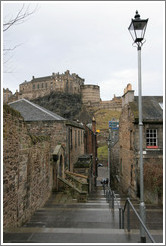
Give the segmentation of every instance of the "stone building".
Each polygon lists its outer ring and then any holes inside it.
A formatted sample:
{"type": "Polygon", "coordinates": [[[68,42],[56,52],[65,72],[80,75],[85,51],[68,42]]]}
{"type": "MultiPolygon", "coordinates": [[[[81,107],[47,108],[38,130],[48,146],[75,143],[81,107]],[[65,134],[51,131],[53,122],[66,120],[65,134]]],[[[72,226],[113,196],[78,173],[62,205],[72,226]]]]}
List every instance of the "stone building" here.
{"type": "Polygon", "coordinates": [[[11,96],[13,95],[11,91],[7,88],[8,89],[3,88],[3,103],[8,103],[11,96]]]}
{"type": "MultiPolygon", "coordinates": [[[[119,186],[122,191],[126,193],[130,192],[130,195],[134,197],[139,196],[140,188],[139,159],[139,137],[138,114],[138,97],[134,95],[131,85],[128,85],[124,92],[124,94],[122,97],[122,111],[119,122],[119,141],[113,148],[112,152],[116,153],[115,159],[116,163],[112,159],[112,165],[117,166],[114,168],[118,171],[113,175],[118,177],[119,181],[119,186]],[[119,148],[119,159],[117,154],[117,148],[119,148]]],[[[163,157],[163,108],[162,110],[163,96],[142,96],[143,114],[143,152],[144,174],[144,179],[145,199],[152,202],[156,203],[162,200],[162,179],[163,157]],[[154,173],[151,175],[149,174],[154,173]]]]}
{"type": "Polygon", "coordinates": [[[31,99],[44,96],[48,94],[53,91],[58,92],[58,91],[71,94],[81,94],[82,96],[83,103],[87,104],[87,103],[91,102],[92,103],[96,102],[99,103],[100,101],[100,90],[99,86],[95,85],[84,85],[84,79],[80,78],[77,74],[73,73],[72,75],[68,69],[64,74],[54,73],[50,76],[35,78],[33,75],[31,81],[26,81],[19,85],[19,92],[18,99],[24,98],[31,99]]]}
{"type": "Polygon", "coordinates": [[[20,98],[22,94],[22,96],[27,98],[29,99],[33,99],[48,94],[52,91],[59,91],[74,94],[80,94],[80,88],[84,83],[84,79],[80,78],[76,73],[70,74],[69,70],[68,69],[64,74],[54,73],[50,76],[35,78],[33,75],[31,81],[26,81],[19,85],[20,98]]]}
{"type": "Polygon", "coordinates": [[[62,158],[61,165],[60,169],[64,170],[61,172],[60,170],[59,174],[61,173],[63,174],[66,167],[69,171],[73,171],[73,163],[75,163],[77,159],[80,155],[84,154],[84,129],[82,124],[75,122],[66,120],[66,119],[48,110],[25,99],[21,99],[19,100],[8,104],[11,106],[11,107],[20,112],[23,117],[26,124],[28,130],[30,134],[37,136],[49,136],[50,138],[51,147],[50,150],[52,155],[56,147],[60,145],[65,151],[61,158],[62,158]]]}

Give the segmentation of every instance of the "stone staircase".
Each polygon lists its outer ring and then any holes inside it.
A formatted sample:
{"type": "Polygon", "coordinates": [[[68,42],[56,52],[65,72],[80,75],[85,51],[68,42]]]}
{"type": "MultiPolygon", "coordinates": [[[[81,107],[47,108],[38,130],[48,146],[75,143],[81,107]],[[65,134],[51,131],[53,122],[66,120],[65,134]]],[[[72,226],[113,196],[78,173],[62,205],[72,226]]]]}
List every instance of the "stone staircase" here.
{"type": "MultiPolygon", "coordinates": [[[[37,210],[32,217],[30,221],[20,228],[16,228],[11,231],[4,231],[4,243],[29,243],[27,244],[36,243],[68,243],[72,244],[77,243],[94,243],[92,244],[100,243],[100,244],[104,243],[111,244],[109,243],[131,244],[139,242],[139,230],[133,230],[129,233],[123,229],[119,229],[119,216],[116,202],[113,210],[106,201],[105,195],[101,187],[97,187],[97,189],[87,197],[87,201],[78,203],[77,200],[73,199],[68,193],[53,193],[49,200],[46,202],[45,206],[37,210]]],[[[153,231],[157,243],[162,243],[162,233],[155,234],[157,231],[153,231]]]]}

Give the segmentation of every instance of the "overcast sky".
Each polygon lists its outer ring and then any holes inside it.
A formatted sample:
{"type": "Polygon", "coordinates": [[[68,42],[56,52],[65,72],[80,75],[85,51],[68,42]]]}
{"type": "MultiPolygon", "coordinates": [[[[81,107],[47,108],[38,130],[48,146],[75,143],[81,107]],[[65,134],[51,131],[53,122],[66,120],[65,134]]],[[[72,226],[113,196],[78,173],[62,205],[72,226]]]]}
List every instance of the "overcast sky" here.
{"type": "MultiPolygon", "coordinates": [[[[148,24],[145,36],[146,42],[142,48],[142,91],[143,95],[163,95],[164,75],[164,63],[165,45],[164,41],[165,31],[165,1],[63,1],[54,1],[50,2],[46,1],[27,1],[26,5],[30,5],[30,10],[33,10],[38,4],[37,11],[29,17],[27,21],[19,25],[14,26],[4,33],[3,41],[6,48],[12,48],[18,45],[17,48],[5,55],[4,60],[5,64],[3,67],[3,88],[9,88],[13,93],[19,88],[19,84],[26,80],[30,81],[32,76],[39,77],[48,76],[55,72],[64,73],[67,69],[85,79],[85,84],[96,84],[100,86],[101,100],[111,100],[114,95],[122,97],[124,89],[128,83],[131,83],[137,96],[138,78],[137,53],[137,48],[131,46],[133,42],[128,29],[137,9],[143,20],[149,18],[148,24]]],[[[3,1],[3,19],[5,23],[12,17],[14,17],[22,5],[21,1],[17,2],[8,2],[3,1]]]]}

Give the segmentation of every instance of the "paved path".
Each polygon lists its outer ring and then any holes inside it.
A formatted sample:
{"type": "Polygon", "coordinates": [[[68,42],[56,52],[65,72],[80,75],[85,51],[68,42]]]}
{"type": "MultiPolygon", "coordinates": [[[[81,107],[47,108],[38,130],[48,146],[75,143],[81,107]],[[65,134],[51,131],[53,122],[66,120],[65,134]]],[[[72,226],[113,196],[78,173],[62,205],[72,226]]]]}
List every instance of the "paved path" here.
{"type": "MultiPolygon", "coordinates": [[[[118,209],[115,207],[114,211],[110,209],[102,191],[99,187],[95,194],[91,195],[87,203],[78,203],[74,200],[64,199],[64,197],[58,198],[60,195],[53,194],[43,208],[41,208],[35,212],[30,221],[22,227],[9,232],[7,231],[4,232],[4,243],[28,243],[26,244],[36,243],[84,243],[139,243],[139,230],[133,230],[129,233],[124,230],[118,230],[118,209]]],[[[157,242],[162,242],[162,230],[153,230],[152,233],[157,242]]]]}

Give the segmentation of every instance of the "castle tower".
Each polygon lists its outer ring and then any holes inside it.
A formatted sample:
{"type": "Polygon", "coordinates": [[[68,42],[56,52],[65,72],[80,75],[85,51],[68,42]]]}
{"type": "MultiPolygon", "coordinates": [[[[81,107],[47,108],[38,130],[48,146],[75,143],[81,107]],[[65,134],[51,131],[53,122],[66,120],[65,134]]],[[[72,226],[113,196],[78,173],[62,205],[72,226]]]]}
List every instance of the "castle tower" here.
{"type": "Polygon", "coordinates": [[[91,105],[91,103],[100,103],[100,87],[97,85],[84,85],[82,86],[81,87],[81,91],[83,104],[91,105]]]}

